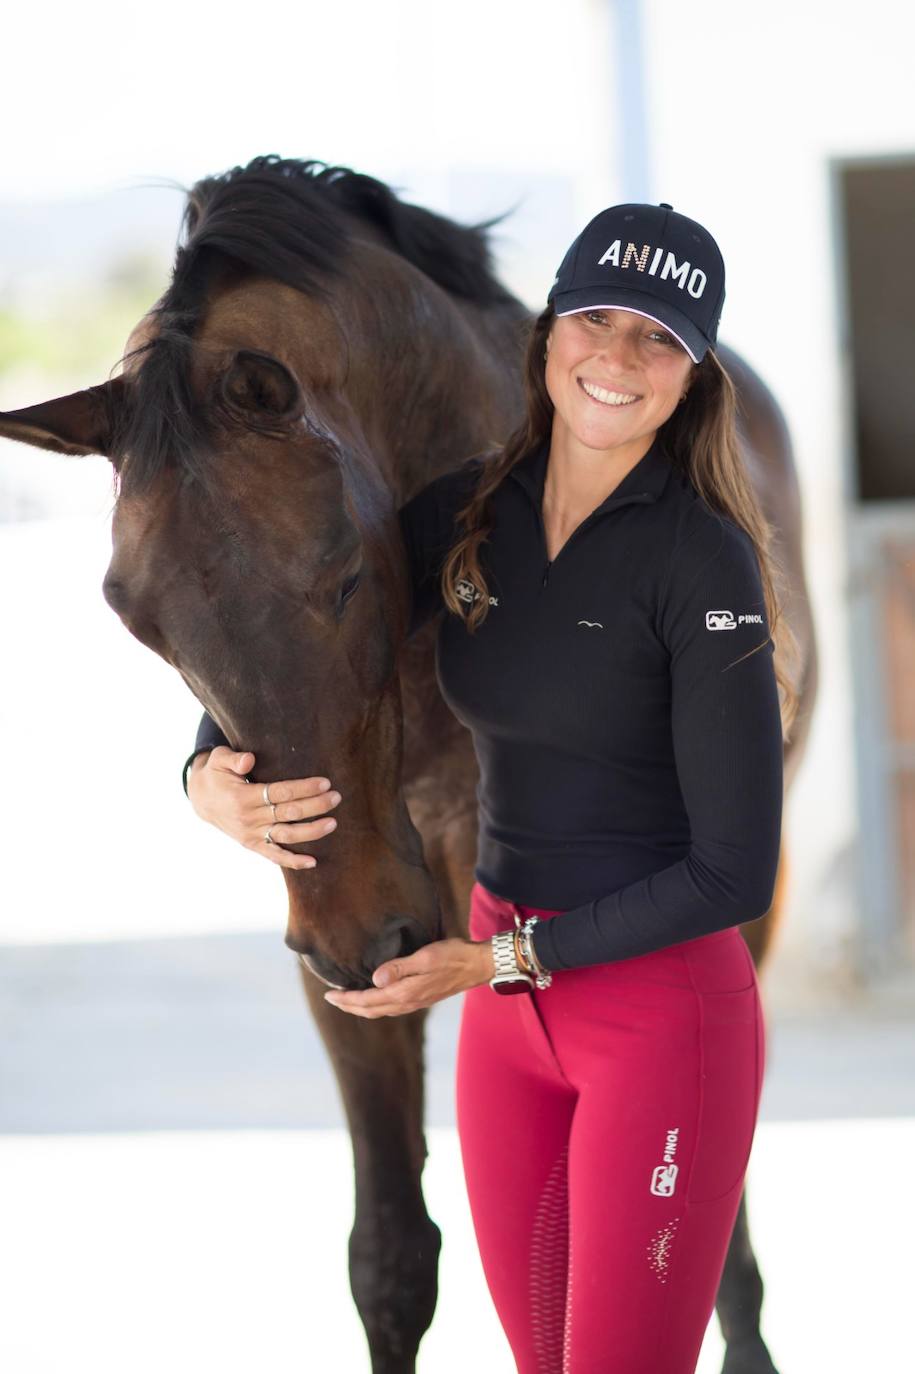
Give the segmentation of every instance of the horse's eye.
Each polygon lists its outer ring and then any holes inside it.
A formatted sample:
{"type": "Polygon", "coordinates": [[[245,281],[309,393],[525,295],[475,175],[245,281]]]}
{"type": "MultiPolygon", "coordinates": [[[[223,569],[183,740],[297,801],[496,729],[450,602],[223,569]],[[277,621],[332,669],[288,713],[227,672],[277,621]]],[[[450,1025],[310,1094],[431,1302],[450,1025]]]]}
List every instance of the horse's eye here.
{"type": "Polygon", "coordinates": [[[340,595],[340,603],[341,607],[345,606],[354,594],[358,587],[360,580],[360,573],[358,571],[346,579],[341,588],[340,595]]]}

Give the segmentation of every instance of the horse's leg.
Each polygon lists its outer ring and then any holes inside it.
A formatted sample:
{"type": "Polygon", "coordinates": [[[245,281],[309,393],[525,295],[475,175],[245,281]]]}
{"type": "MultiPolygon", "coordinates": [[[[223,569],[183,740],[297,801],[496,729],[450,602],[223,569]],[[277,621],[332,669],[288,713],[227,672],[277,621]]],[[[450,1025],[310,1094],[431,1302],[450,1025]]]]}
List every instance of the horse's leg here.
{"type": "Polygon", "coordinates": [[[747,1220],[745,1188],[742,1194],[719,1288],[716,1304],[721,1330],[727,1346],[721,1374],[778,1374],[760,1332],[760,1319],[763,1294],[763,1284],[750,1239],[747,1220]]]}
{"type": "MultiPolygon", "coordinates": [[[[716,1309],[726,1348],[721,1374],[778,1374],[760,1332],[763,1283],[749,1234],[745,1188],[742,1194],[716,1300],[716,1309]]],[[[741,928],[755,963],[759,967],[772,945],[782,911],[787,883],[787,863],[784,843],[781,850],[772,907],[765,917],[741,928]]]]}
{"type": "Polygon", "coordinates": [[[423,1130],[423,1013],[369,1020],[344,1013],[324,1000],[325,985],[303,968],[303,979],[309,1004],[330,1057],[346,1111],[352,1141],[355,1175],[355,1218],[349,1245],[350,1285],[369,1343],[372,1374],[413,1374],[419,1342],[431,1323],[437,1299],[437,1270],[440,1245],[440,1230],[427,1214],[420,1181],[427,1150],[423,1130]]]}

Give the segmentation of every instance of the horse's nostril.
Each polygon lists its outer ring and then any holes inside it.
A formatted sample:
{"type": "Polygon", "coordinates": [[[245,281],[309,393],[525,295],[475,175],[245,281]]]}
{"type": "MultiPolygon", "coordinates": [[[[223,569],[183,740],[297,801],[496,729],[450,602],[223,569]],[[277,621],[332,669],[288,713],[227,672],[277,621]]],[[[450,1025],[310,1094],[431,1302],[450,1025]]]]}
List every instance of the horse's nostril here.
{"type": "Polygon", "coordinates": [[[102,594],[109,607],[117,612],[126,608],[127,602],[127,590],[123,582],[112,576],[106,575],[102,583],[102,594]]]}
{"type": "Polygon", "coordinates": [[[390,960],[406,957],[413,953],[428,941],[428,937],[423,934],[415,923],[405,918],[398,918],[393,921],[370,947],[368,961],[372,970],[390,960]]]}

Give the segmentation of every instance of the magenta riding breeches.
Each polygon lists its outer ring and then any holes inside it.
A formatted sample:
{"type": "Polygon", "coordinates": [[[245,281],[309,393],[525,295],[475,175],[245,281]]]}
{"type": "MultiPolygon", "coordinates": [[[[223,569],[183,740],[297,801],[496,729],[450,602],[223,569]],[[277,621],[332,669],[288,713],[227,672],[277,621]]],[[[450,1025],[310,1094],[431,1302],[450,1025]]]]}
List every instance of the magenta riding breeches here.
{"type": "MultiPolygon", "coordinates": [[[[555,973],[551,988],[503,997],[484,984],[464,994],[457,1062],[458,1128],[471,1211],[488,1287],[521,1374],[693,1374],[714,1303],[742,1190],[757,1119],[764,1069],[765,1027],[755,967],[737,926],[634,958],[555,973]]],[[[514,905],[474,883],[469,936],[477,941],[514,926],[514,905]]],[[[521,916],[561,917],[561,913],[519,905],[521,916]]]]}

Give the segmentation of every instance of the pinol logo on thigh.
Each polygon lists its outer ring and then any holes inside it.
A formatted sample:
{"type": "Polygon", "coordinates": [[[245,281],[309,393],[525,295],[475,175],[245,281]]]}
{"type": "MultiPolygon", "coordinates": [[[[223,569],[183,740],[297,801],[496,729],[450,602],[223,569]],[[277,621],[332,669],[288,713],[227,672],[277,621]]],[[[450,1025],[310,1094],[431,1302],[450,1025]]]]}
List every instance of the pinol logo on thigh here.
{"type": "Polygon", "coordinates": [[[663,1163],[655,1168],[652,1174],[650,1188],[651,1193],[663,1197],[669,1197],[674,1193],[678,1171],[678,1167],[674,1161],[678,1140],[679,1128],[672,1128],[667,1133],[663,1154],[663,1163]]]}
{"type": "Polygon", "coordinates": [[[678,1172],[678,1165],[670,1165],[668,1166],[657,1166],[653,1172],[650,1191],[654,1194],[666,1197],[670,1196],[674,1193],[676,1177],[678,1172]]]}

